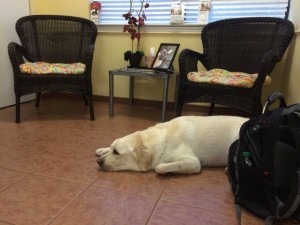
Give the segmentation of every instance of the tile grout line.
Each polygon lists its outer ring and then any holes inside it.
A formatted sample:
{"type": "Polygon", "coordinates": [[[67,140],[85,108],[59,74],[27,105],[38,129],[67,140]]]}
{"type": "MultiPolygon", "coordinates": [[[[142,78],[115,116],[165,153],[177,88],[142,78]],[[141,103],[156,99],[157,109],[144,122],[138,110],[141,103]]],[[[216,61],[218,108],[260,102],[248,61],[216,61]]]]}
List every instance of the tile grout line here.
{"type": "Polygon", "coordinates": [[[132,192],[128,191],[124,191],[117,189],[109,187],[105,187],[94,185],[92,184],[91,186],[96,188],[108,190],[116,192],[123,193],[136,196],[142,197],[150,199],[156,199],[155,197],[143,195],[144,194],[136,194],[132,192]]]}
{"type": "Polygon", "coordinates": [[[17,224],[12,224],[12,223],[1,220],[0,221],[0,222],[8,225],[15,225],[17,224]]]}
{"type": "MultiPolygon", "coordinates": [[[[152,210],[150,215],[145,225],[147,225],[149,223],[154,211],[156,208],[158,204],[161,200],[164,201],[175,204],[191,207],[196,208],[203,210],[209,211],[209,212],[222,214],[230,216],[234,216],[235,218],[235,214],[225,213],[218,211],[206,208],[201,207],[196,205],[189,204],[180,202],[167,200],[162,199],[162,196],[171,178],[171,176],[170,175],[166,183],[166,184],[158,198],[156,203],[153,209],[152,210]]],[[[249,218],[248,216],[245,217],[249,218]]]]}
{"type": "Polygon", "coordinates": [[[186,203],[185,203],[174,201],[163,199],[163,201],[168,202],[174,204],[185,206],[191,207],[203,210],[210,211],[210,212],[222,214],[231,216],[235,216],[235,214],[221,212],[219,211],[207,208],[204,208],[199,206],[186,203]]]}
{"type": "MultiPolygon", "coordinates": [[[[75,201],[87,191],[89,187],[91,187],[93,183],[94,183],[97,178],[97,177],[83,190],[82,191],[82,192],[67,204],[60,210],[58,211],[60,212],[56,213],[57,214],[53,216],[53,218],[48,221],[46,225],[51,225],[54,221],[55,223],[55,220],[69,208],[75,201]]],[[[71,182],[74,183],[76,182],[71,182]]]]}
{"type": "Polygon", "coordinates": [[[170,178],[170,176],[168,176],[168,179],[165,185],[158,198],[157,199],[157,200],[152,210],[151,211],[151,212],[145,224],[146,225],[150,222],[151,216],[152,218],[153,213],[157,207],[158,203],[159,203],[164,192],[169,182],[170,178]]]}
{"type": "Polygon", "coordinates": [[[31,173],[28,173],[22,172],[26,174],[24,177],[10,185],[1,190],[0,189],[0,194],[12,187],[18,183],[22,181],[31,175],[31,173]]]}

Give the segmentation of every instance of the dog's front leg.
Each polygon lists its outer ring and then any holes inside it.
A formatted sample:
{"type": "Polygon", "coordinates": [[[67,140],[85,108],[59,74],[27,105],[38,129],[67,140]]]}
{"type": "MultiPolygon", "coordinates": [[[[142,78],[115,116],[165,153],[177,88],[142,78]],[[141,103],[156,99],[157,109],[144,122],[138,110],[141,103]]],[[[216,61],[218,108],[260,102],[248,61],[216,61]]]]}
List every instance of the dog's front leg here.
{"type": "Polygon", "coordinates": [[[110,147],[106,148],[100,148],[96,150],[96,154],[98,157],[102,157],[109,153],[110,149],[110,147]]]}
{"type": "Polygon", "coordinates": [[[201,165],[198,159],[199,158],[185,158],[178,161],[173,162],[169,163],[164,163],[160,164],[155,167],[155,171],[159,174],[173,173],[180,174],[186,174],[199,173],[201,169],[201,165]]]}

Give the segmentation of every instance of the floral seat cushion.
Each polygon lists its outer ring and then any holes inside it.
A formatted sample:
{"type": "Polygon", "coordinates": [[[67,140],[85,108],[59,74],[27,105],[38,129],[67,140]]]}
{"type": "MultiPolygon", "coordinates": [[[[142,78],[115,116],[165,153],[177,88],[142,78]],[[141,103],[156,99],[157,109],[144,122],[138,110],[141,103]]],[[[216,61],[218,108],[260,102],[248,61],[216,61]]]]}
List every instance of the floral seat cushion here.
{"type": "MultiPolygon", "coordinates": [[[[198,82],[215,84],[245,88],[252,88],[258,75],[257,73],[251,74],[249,74],[241,72],[230,72],[226,70],[220,69],[214,69],[207,71],[189,72],[187,75],[187,79],[192,82],[198,82]]],[[[266,78],[263,85],[267,85],[271,83],[271,78],[270,76],[266,76],[266,78]]]]}
{"type": "Polygon", "coordinates": [[[19,66],[22,73],[33,74],[82,74],[85,72],[86,66],[85,64],[81,63],[66,64],[60,63],[54,63],[38,62],[32,63],[29,62],[22,64],[19,66]]]}

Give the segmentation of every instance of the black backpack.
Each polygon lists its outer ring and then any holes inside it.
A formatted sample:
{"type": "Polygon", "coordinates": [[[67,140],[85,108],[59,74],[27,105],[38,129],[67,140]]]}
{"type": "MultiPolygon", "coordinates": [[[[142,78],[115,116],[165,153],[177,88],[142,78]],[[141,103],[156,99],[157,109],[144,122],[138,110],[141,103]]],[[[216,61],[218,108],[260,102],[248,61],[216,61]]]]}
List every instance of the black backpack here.
{"type": "Polygon", "coordinates": [[[229,150],[228,169],[228,177],[233,191],[238,221],[241,225],[241,206],[255,215],[264,219],[266,225],[273,224],[274,221],[284,219],[290,219],[297,224],[300,220],[300,121],[300,104],[295,104],[287,107],[283,95],[277,92],[270,94],[264,107],[262,115],[254,117],[245,122],[241,127],[239,135],[239,139],[232,144],[229,150]],[[280,106],[273,110],[269,110],[269,106],[279,100],[280,106]]]}

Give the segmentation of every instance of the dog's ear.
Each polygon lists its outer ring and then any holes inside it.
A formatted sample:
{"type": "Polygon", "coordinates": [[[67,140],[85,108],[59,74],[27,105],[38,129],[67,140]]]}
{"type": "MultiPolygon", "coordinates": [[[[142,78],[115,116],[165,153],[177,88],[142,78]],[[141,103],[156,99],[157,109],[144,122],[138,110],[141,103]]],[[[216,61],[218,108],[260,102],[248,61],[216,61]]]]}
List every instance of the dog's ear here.
{"type": "Polygon", "coordinates": [[[136,141],[135,146],[130,149],[131,153],[136,161],[139,168],[143,171],[147,171],[149,168],[152,161],[152,154],[150,150],[145,147],[143,143],[141,138],[139,137],[136,141]]]}
{"type": "Polygon", "coordinates": [[[137,163],[138,167],[143,171],[145,171],[149,170],[150,165],[152,161],[152,154],[148,149],[144,148],[143,149],[139,148],[136,148],[131,151],[132,154],[137,163]]]}

